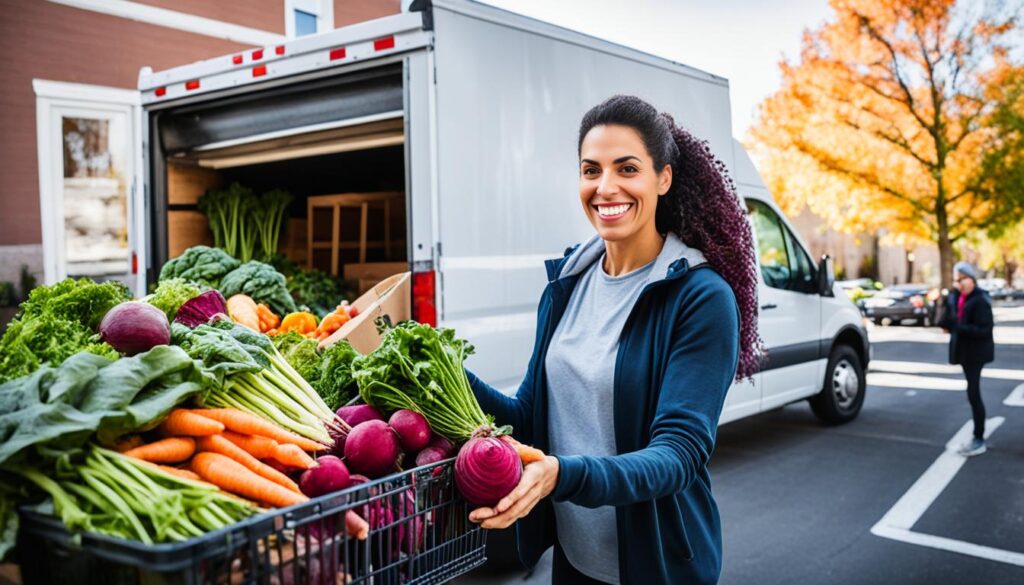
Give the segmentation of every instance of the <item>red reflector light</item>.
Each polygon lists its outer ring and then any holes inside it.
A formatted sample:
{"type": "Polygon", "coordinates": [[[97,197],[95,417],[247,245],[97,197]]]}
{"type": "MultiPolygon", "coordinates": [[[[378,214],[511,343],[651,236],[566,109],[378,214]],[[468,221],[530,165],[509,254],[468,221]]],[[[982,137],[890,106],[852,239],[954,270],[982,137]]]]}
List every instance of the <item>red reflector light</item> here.
{"type": "Polygon", "coordinates": [[[266,65],[260,65],[252,68],[252,77],[259,77],[267,74],[267,69],[266,65]]]}
{"type": "Polygon", "coordinates": [[[437,327],[437,314],[435,298],[435,271],[413,273],[412,290],[412,314],[415,321],[437,327]]]}
{"type": "Polygon", "coordinates": [[[394,48],[395,44],[394,37],[390,36],[385,38],[376,40],[374,42],[374,50],[377,51],[394,48]]]}
{"type": "Polygon", "coordinates": [[[158,87],[160,88],[156,88],[154,93],[156,97],[162,97],[167,94],[166,93],[166,87],[158,87]]]}
{"type": "Polygon", "coordinates": [[[236,65],[244,63],[243,62],[243,55],[239,54],[238,55],[234,55],[232,58],[232,63],[236,65]]]}
{"type": "Polygon", "coordinates": [[[280,45],[275,48],[275,53],[278,55],[284,55],[285,53],[285,47],[282,45],[280,45]]]}
{"type": "Polygon", "coordinates": [[[185,86],[186,90],[194,90],[199,88],[200,84],[199,80],[191,80],[186,82],[185,86]]]}
{"type": "Polygon", "coordinates": [[[131,259],[131,270],[132,274],[138,274],[138,259],[137,254],[133,251],[131,259]]]}
{"type": "Polygon", "coordinates": [[[260,50],[256,50],[252,51],[251,56],[253,60],[258,60],[263,58],[263,49],[258,49],[260,50]]]}
{"type": "Polygon", "coordinates": [[[336,60],[345,58],[346,54],[346,50],[344,47],[331,50],[329,54],[329,60],[336,60]]]}

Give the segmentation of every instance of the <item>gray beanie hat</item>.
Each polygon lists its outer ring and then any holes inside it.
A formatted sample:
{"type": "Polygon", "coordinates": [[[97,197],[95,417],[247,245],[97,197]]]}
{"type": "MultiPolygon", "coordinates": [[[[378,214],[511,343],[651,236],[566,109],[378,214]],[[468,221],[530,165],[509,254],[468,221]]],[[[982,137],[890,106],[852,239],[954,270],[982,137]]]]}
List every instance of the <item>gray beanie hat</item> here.
{"type": "Polygon", "coordinates": [[[978,277],[976,269],[969,263],[965,261],[960,261],[955,264],[954,270],[962,275],[970,278],[976,282],[978,277]]]}

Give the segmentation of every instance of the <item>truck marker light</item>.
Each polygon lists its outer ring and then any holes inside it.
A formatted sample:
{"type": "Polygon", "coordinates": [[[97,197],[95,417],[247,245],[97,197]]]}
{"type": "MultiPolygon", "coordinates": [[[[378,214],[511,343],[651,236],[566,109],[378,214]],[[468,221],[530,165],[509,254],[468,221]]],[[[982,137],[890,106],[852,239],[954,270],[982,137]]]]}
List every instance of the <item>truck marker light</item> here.
{"type": "Polygon", "coordinates": [[[160,87],[156,88],[154,93],[156,97],[162,97],[167,94],[166,93],[166,87],[160,87]]]}
{"type": "Polygon", "coordinates": [[[374,41],[374,50],[377,51],[394,48],[395,44],[394,37],[390,36],[385,38],[379,39],[374,41]]]}
{"type": "Polygon", "coordinates": [[[252,51],[251,56],[252,60],[259,60],[263,58],[263,49],[260,49],[252,51]]]}
{"type": "Polygon", "coordinates": [[[346,49],[344,47],[340,48],[332,49],[329,54],[329,58],[331,61],[345,58],[346,54],[346,49]]]}
{"type": "Polygon", "coordinates": [[[232,63],[236,65],[244,63],[243,62],[243,55],[239,54],[237,55],[232,56],[232,63]]]}
{"type": "Polygon", "coordinates": [[[252,69],[252,77],[258,77],[263,76],[267,74],[267,68],[265,64],[263,65],[258,65],[252,69]]]}
{"type": "Polygon", "coordinates": [[[285,47],[284,45],[280,45],[275,47],[275,53],[278,55],[284,55],[285,53],[285,47]]]}
{"type": "Polygon", "coordinates": [[[200,87],[200,80],[190,80],[185,83],[185,90],[194,90],[200,87]]]}

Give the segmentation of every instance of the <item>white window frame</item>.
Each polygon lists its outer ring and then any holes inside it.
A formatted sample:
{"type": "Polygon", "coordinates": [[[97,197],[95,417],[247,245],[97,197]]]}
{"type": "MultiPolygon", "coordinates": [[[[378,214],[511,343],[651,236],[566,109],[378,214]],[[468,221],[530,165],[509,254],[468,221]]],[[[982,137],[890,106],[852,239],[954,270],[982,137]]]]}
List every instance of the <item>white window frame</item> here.
{"type": "Polygon", "coordinates": [[[296,30],[295,11],[298,10],[315,15],[317,20],[316,35],[334,29],[334,0],[285,0],[285,15],[286,35],[289,39],[296,38],[296,30]]]}
{"type": "Polygon", "coordinates": [[[139,192],[138,174],[142,168],[141,137],[141,95],[137,90],[37,79],[33,79],[33,87],[36,97],[36,121],[40,208],[44,261],[44,282],[49,285],[66,277],[66,260],[63,245],[63,211],[58,214],[54,210],[63,208],[63,196],[54,174],[59,170],[55,150],[61,147],[59,128],[54,127],[54,110],[72,113],[80,110],[83,115],[97,111],[127,114],[130,167],[127,171],[128,252],[134,255],[138,268],[134,276],[135,292],[140,295],[145,289],[145,237],[144,204],[139,192]]]}

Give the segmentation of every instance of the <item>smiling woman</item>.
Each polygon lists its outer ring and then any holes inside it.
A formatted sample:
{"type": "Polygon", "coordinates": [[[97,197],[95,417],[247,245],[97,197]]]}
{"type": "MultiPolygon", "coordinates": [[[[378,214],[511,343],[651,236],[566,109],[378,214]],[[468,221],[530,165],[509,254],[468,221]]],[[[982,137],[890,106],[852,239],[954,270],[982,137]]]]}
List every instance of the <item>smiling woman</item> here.
{"type": "Polygon", "coordinates": [[[504,528],[519,520],[517,534],[520,557],[531,566],[549,546],[556,546],[552,583],[716,583],[721,569],[720,527],[707,468],[726,392],[735,378],[746,378],[756,371],[761,345],[757,333],[756,268],[750,223],[730,180],[707,146],[642,99],[620,94],[586,112],[579,132],[580,206],[597,233],[589,240],[568,250],[564,258],[548,262],[549,284],[541,298],[535,348],[526,377],[515,397],[507,397],[471,374],[469,379],[482,408],[515,429],[518,439],[553,454],[526,466],[519,485],[494,507],[474,510],[469,518],[487,528],[504,528]]]}

